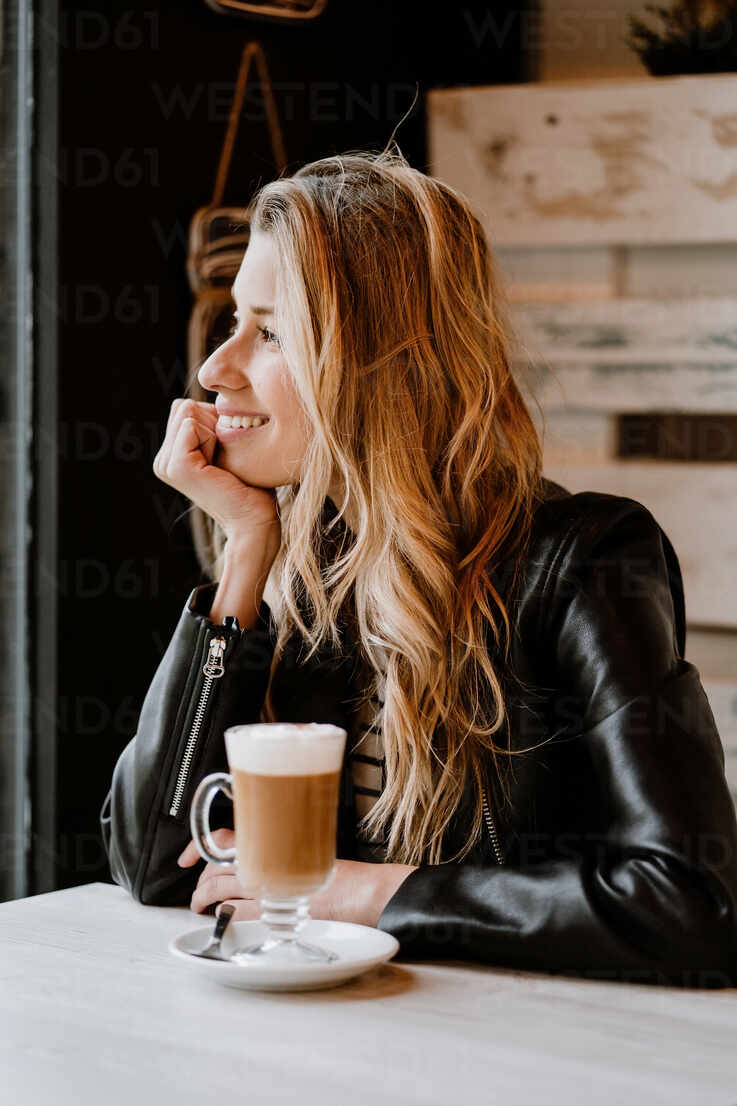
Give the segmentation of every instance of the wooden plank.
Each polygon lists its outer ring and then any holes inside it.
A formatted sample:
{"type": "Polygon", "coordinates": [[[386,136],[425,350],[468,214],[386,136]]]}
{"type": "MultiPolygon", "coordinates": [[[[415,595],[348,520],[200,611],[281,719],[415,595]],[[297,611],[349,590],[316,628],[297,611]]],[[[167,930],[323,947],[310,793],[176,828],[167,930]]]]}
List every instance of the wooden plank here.
{"type": "Polygon", "coordinates": [[[561,407],[617,412],[659,410],[715,412],[737,411],[737,297],[692,297],[666,300],[623,298],[581,303],[518,303],[510,306],[511,320],[516,332],[513,355],[516,364],[527,368],[530,384],[544,410],[561,407]]]}
{"type": "Polygon", "coordinates": [[[625,284],[620,293],[627,296],[664,298],[696,295],[717,297],[737,287],[737,246],[732,243],[708,243],[703,244],[631,246],[626,248],[626,273],[625,284]]]}
{"type": "Polygon", "coordinates": [[[737,674],[731,679],[715,679],[702,675],[702,683],[710,703],[725,750],[729,750],[731,756],[737,758],[737,674]]]}
{"type": "Polygon", "coordinates": [[[716,725],[723,744],[725,759],[725,775],[737,807],[737,633],[718,632],[701,629],[689,628],[687,632],[686,649],[686,659],[697,667],[714,716],[716,725]]]}
{"type": "Polygon", "coordinates": [[[566,82],[557,81],[430,90],[428,94],[429,163],[433,174],[462,192],[480,216],[492,245],[569,245],[591,243],[737,242],[737,144],[734,139],[737,74],[722,73],[706,75],[566,82]]]}
{"type": "Polygon", "coordinates": [[[737,804],[737,678],[730,680],[714,680],[702,677],[702,682],[715,718],[715,722],[723,744],[725,757],[725,773],[730,790],[737,804]]]}
{"type": "Polygon", "coordinates": [[[737,633],[704,628],[690,627],[687,635],[686,658],[697,667],[705,678],[721,680],[737,680],[737,633]]]}
{"type": "Polygon", "coordinates": [[[687,463],[624,461],[598,465],[550,464],[545,459],[544,474],[573,492],[592,490],[627,496],[645,504],[667,534],[679,558],[684,580],[687,618],[688,622],[729,629],[737,628],[737,466],[730,464],[691,462],[687,463]]]}
{"type": "Polygon", "coordinates": [[[612,461],[616,454],[616,423],[614,417],[605,412],[582,410],[565,410],[549,409],[544,412],[544,421],[535,408],[531,413],[541,436],[546,467],[556,465],[593,465],[612,461]]]}
{"type": "Polygon", "coordinates": [[[598,358],[593,364],[555,363],[548,358],[548,366],[538,365],[534,371],[527,370],[530,386],[524,390],[529,397],[530,387],[545,411],[557,408],[609,411],[622,413],[655,411],[720,412],[737,412],[737,374],[728,366],[718,367],[708,363],[675,366],[642,362],[631,364],[613,359],[598,358]]]}
{"type": "Polygon", "coordinates": [[[502,247],[495,249],[494,253],[504,285],[504,291],[509,301],[573,301],[609,299],[617,294],[615,275],[614,252],[610,246],[567,248],[502,247]]]}

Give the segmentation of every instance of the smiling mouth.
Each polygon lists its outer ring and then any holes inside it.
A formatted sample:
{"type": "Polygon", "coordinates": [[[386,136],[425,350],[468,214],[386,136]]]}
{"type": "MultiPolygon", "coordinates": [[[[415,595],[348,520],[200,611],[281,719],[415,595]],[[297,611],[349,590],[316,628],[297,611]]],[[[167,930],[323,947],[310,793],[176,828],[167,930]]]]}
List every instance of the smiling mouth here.
{"type": "Polygon", "coordinates": [[[268,416],[237,416],[219,415],[217,422],[218,429],[246,429],[257,428],[264,425],[270,421],[268,416]]]}

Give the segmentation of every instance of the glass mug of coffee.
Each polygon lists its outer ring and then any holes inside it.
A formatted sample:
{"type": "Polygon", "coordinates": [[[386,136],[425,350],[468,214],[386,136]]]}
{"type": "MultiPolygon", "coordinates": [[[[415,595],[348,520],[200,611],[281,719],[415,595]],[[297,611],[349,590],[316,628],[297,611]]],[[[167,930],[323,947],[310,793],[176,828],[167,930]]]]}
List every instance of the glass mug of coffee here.
{"type": "Polygon", "coordinates": [[[296,937],[309,920],[309,898],[330,883],[336,869],[336,838],[340,780],[347,730],[328,723],[275,723],[240,724],[225,729],[224,738],[230,773],[214,773],[203,778],[195,791],[190,811],[191,834],[202,859],[222,867],[233,867],[244,894],[260,900],[261,918],[270,934],[262,943],[237,949],[232,957],[238,961],[309,963],[337,960],[337,954],[296,937]],[[222,790],[234,804],[235,848],[220,849],[212,839],[209,823],[210,806],[217,791],[222,790]]]}

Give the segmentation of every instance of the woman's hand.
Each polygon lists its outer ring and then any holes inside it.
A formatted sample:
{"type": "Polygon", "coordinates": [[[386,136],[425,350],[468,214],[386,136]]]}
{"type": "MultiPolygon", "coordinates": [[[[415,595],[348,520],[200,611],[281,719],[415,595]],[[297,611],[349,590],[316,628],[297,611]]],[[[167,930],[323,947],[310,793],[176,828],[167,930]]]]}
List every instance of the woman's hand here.
{"type": "Polygon", "coordinates": [[[247,484],[231,472],[214,464],[217,439],[215,431],[218,415],[214,404],[179,396],[172,401],[164,440],[153,462],[153,471],[158,478],[184,494],[220,524],[228,538],[247,534],[252,537],[255,529],[279,549],[281,526],[275,489],[257,487],[247,484]]]}
{"type": "MultiPolygon", "coordinates": [[[[378,864],[339,859],[335,863],[334,873],[328,885],[309,899],[309,915],[315,919],[345,921],[376,927],[385,907],[403,881],[417,866],[398,864],[378,864]]],[[[189,908],[199,914],[214,902],[231,902],[236,908],[233,920],[259,920],[261,912],[258,898],[245,897],[232,867],[222,868],[208,862],[200,876],[189,908]]],[[[211,833],[215,843],[221,848],[233,847],[235,839],[234,830],[221,828],[211,833]]],[[[200,856],[191,840],[177,861],[182,867],[190,867],[200,856]]]]}

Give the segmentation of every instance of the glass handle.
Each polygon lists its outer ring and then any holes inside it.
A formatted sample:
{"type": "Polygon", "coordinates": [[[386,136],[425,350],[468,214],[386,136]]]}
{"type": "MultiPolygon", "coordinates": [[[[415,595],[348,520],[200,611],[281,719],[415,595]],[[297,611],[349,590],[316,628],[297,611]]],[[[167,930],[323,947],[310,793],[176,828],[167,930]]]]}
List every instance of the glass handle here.
{"type": "Polygon", "coordinates": [[[207,861],[221,867],[227,867],[235,862],[236,848],[222,849],[215,844],[211,834],[209,820],[210,806],[217,792],[221,789],[232,802],[232,777],[226,773],[216,773],[204,777],[200,782],[194,794],[190,810],[190,827],[193,840],[201,857],[207,861]]]}

